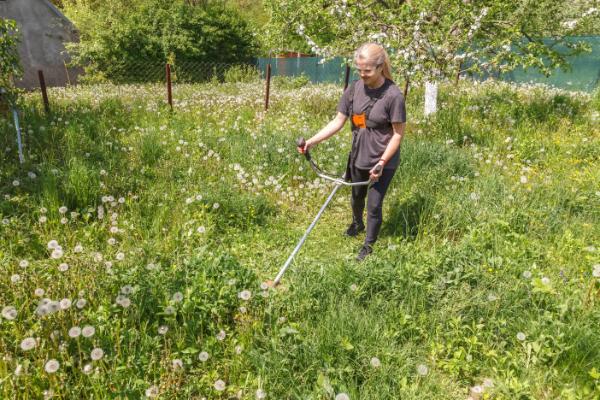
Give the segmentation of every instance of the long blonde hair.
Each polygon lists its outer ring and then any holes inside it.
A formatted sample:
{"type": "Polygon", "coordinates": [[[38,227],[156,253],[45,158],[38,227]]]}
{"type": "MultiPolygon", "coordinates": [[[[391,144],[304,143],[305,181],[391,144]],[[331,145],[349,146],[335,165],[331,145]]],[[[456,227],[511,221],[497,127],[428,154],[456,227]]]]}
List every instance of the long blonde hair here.
{"type": "Polygon", "coordinates": [[[391,66],[389,57],[385,49],[380,45],[376,43],[364,43],[355,51],[354,58],[355,62],[359,60],[363,60],[367,62],[376,66],[382,66],[383,71],[382,72],[383,76],[389,80],[393,80],[391,72],[391,66]]]}

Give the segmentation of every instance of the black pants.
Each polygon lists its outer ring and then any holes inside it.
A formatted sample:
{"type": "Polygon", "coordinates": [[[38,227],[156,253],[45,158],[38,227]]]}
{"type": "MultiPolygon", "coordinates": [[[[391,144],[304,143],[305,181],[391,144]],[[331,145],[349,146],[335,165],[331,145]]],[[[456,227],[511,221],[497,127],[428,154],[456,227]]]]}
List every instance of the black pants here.
{"type": "MultiPolygon", "coordinates": [[[[365,206],[365,198],[367,198],[367,219],[365,244],[372,245],[377,239],[383,220],[382,209],[384,197],[394,175],[396,171],[395,167],[394,169],[384,169],[382,174],[377,182],[370,186],[360,186],[352,187],[352,192],[351,203],[353,214],[353,222],[363,224],[363,214],[365,206]]],[[[369,180],[369,170],[358,169],[353,166],[350,170],[352,182],[357,182],[369,180]]]]}

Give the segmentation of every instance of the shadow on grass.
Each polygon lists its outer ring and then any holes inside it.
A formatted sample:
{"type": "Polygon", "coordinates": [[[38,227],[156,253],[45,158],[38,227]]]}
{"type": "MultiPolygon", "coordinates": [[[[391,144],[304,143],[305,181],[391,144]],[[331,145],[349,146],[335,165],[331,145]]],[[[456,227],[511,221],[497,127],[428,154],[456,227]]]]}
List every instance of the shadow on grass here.
{"type": "Polygon", "coordinates": [[[393,236],[399,236],[413,240],[418,236],[423,219],[429,214],[433,200],[429,197],[420,193],[416,193],[412,196],[401,201],[395,200],[389,208],[388,216],[384,218],[384,222],[382,226],[380,237],[393,236]]]}

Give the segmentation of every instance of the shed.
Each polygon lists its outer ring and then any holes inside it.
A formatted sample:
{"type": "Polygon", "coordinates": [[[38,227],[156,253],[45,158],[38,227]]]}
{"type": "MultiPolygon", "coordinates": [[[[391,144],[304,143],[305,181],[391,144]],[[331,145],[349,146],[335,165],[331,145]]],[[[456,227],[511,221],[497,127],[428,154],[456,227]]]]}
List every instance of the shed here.
{"type": "Polygon", "coordinates": [[[78,41],[78,32],[70,20],[48,0],[0,0],[0,17],[15,20],[19,28],[21,35],[19,47],[19,53],[24,72],[23,79],[15,84],[19,87],[29,89],[39,87],[38,70],[43,70],[47,86],[63,86],[76,83],[77,76],[82,71],[77,68],[67,68],[70,58],[66,51],[65,42],[78,41]]]}

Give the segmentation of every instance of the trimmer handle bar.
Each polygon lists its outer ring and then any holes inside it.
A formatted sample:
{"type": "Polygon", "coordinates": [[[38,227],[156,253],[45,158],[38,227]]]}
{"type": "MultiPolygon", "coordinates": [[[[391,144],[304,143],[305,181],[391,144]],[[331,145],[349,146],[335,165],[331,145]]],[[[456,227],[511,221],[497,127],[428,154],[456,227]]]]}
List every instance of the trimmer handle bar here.
{"type": "MultiPolygon", "coordinates": [[[[297,147],[304,149],[303,153],[306,159],[309,163],[314,172],[320,177],[326,180],[339,184],[346,186],[364,186],[374,182],[370,179],[366,181],[358,182],[348,182],[341,178],[335,177],[326,173],[322,171],[314,161],[311,156],[309,150],[304,150],[306,142],[304,138],[301,137],[296,140],[297,147]]],[[[378,164],[375,168],[375,172],[381,172],[382,166],[378,164]]]]}

